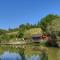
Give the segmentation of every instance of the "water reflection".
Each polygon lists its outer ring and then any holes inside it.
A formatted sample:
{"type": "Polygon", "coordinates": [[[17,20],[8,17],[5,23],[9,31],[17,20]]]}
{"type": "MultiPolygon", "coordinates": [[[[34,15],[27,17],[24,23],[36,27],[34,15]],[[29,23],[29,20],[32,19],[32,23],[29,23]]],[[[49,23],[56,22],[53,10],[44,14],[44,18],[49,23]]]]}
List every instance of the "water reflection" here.
{"type": "Polygon", "coordinates": [[[17,53],[4,52],[0,57],[0,60],[37,60],[41,60],[41,59],[39,55],[35,55],[28,57],[29,56],[25,56],[25,59],[23,59],[23,57],[17,53]]]}
{"type": "Polygon", "coordinates": [[[41,60],[41,59],[39,55],[34,55],[30,57],[26,56],[26,60],[41,60]]]}
{"type": "Polygon", "coordinates": [[[48,59],[51,60],[60,60],[60,48],[49,48],[48,51],[48,59]]]}
{"type": "Polygon", "coordinates": [[[17,53],[14,53],[6,52],[0,56],[0,60],[41,60],[40,56],[39,55],[35,55],[28,57],[29,56],[25,56],[25,59],[21,58],[23,57],[17,53]]]}
{"type": "Polygon", "coordinates": [[[0,60],[22,60],[22,57],[17,53],[15,53],[5,52],[0,56],[0,60]]]}
{"type": "Polygon", "coordinates": [[[0,57],[0,60],[41,60],[40,56],[39,55],[35,55],[28,57],[29,56],[25,56],[25,59],[20,55],[17,53],[4,52],[0,57]]]}
{"type": "Polygon", "coordinates": [[[31,46],[29,47],[28,46],[24,48],[20,48],[20,47],[18,47],[16,48],[15,46],[6,46],[4,47],[4,46],[2,46],[0,47],[0,60],[49,60],[44,58],[48,58],[48,57],[46,57],[46,54],[45,54],[46,52],[43,52],[43,51],[45,51],[45,50],[43,50],[41,51],[40,47],[39,46],[37,47],[37,46],[31,46]],[[32,47],[34,47],[33,49],[32,47]],[[44,59],[42,59],[43,57],[44,59]],[[43,52],[43,53],[42,52],[43,52]]]}

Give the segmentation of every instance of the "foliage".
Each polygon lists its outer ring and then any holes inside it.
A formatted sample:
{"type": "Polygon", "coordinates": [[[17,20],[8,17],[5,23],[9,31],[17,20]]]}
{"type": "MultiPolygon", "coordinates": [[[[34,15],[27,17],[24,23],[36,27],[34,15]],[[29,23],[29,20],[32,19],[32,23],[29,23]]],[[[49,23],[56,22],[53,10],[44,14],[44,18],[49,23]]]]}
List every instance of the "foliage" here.
{"type": "Polygon", "coordinates": [[[0,35],[4,34],[8,31],[2,29],[0,29],[0,35]]]}
{"type": "MultiPolygon", "coordinates": [[[[0,29],[0,42],[3,41],[5,41],[6,39],[6,41],[17,37],[18,38],[22,38],[24,34],[24,32],[32,28],[40,28],[44,31],[43,32],[49,33],[47,34],[52,34],[52,31],[55,35],[59,35],[60,37],[60,19],[58,15],[48,14],[50,15],[48,15],[44,17],[39,21],[38,22],[37,24],[30,24],[28,23],[19,25],[19,27],[13,29],[9,28],[7,32],[7,30],[0,29]],[[13,34],[14,31],[14,33],[17,32],[19,33],[13,34]],[[12,33],[10,35],[7,33],[12,33]],[[58,18],[59,18],[59,19],[58,20],[58,18]],[[55,19],[56,19],[56,20],[55,21],[55,19]]],[[[33,32],[35,33],[34,30],[33,32]]]]}
{"type": "Polygon", "coordinates": [[[19,32],[17,37],[20,38],[21,38],[25,35],[23,33],[19,32]]]}
{"type": "Polygon", "coordinates": [[[9,39],[17,38],[16,37],[16,35],[15,34],[11,34],[10,36],[9,34],[9,39]]]}
{"type": "Polygon", "coordinates": [[[9,36],[8,36],[5,34],[1,35],[0,36],[0,43],[3,42],[8,42],[9,40],[9,36]]]}
{"type": "MultiPolygon", "coordinates": [[[[51,21],[51,24],[47,26],[47,33],[52,34],[50,35],[54,34],[56,37],[57,42],[60,42],[60,18],[56,18],[58,19],[53,19],[55,20],[51,21]]],[[[58,45],[59,45],[59,44],[58,43],[58,45]]]]}
{"type": "Polygon", "coordinates": [[[45,16],[47,17],[42,18],[40,22],[38,22],[38,26],[41,27],[45,32],[47,27],[47,26],[51,24],[51,21],[59,17],[58,15],[48,14],[50,15],[45,16]]]}

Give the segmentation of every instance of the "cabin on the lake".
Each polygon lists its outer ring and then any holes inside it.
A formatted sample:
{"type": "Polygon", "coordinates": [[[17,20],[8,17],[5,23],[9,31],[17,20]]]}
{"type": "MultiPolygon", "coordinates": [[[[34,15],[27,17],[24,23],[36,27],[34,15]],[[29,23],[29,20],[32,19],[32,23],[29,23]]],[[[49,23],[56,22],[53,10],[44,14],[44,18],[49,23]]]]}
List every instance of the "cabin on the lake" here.
{"type": "Polygon", "coordinates": [[[47,35],[43,35],[43,30],[42,32],[41,28],[33,28],[29,30],[24,33],[24,39],[26,42],[26,43],[39,42],[42,40],[47,40],[48,36],[47,38],[47,35]]]}

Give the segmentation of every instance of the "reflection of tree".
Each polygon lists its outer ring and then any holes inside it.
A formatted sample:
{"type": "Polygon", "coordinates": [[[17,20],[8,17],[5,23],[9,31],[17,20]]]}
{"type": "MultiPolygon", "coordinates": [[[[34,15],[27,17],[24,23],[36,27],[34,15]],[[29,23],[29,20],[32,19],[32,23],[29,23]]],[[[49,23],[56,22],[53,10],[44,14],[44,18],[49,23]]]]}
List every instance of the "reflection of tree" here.
{"type": "MultiPolygon", "coordinates": [[[[25,60],[24,49],[19,47],[18,48],[11,46],[13,45],[9,46],[6,45],[7,46],[5,46],[5,45],[0,47],[0,55],[2,55],[6,50],[13,53],[14,52],[18,52],[19,54],[22,58],[22,60],[25,60]]],[[[19,60],[19,58],[16,59],[19,60]]],[[[0,58],[0,60],[1,60],[1,59],[0,58]]]]}
{"type": "Polygon", "coordinates": [[[25,49],[21,48],[22,49],[18,48],[18,52],[22,58],[22,60],[26,60],[25,57],[24,50],[25,49]]]}
{"type": "Polygon", "coordinates": [[[46,49],[42,49],[41,52],[41,60],[48,60],[48,56],[46,51],[44,50],[46,49]]]}

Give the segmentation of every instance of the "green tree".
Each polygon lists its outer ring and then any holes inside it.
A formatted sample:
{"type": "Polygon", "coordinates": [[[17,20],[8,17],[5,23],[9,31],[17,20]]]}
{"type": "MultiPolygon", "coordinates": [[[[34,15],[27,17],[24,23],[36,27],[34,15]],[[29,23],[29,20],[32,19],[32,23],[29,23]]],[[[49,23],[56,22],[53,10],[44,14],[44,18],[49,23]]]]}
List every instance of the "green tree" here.
{"type": "Polygon", "coordinates": [[[37,25],[39,26],[37,27],[41,27],[45,32],[47,27],[49,24],[50,26],[51,21],[59,17],[58,15],[48,14],[50,15],[48,15],[45,17],[41,19],[40,24],[39,21],[37,25]]]}
{"type": "Polygon", "coordinates": [[[25,28],[25,24],[22,24],[18,27],[21,28],[25,28]]]}
{"type": "Polygon", "coordinates": [[[8,42],[9,40],[9,36],[6,34],[4,34],[0,36],[0,42],[8,42]]]}
{"type": "Polygon", "coordinates": [[[25,35],[21,32],[19,32],[17,37],[20,38],[21,38],[25,35]]]}
{"type": "Polygon", "coordinates": [[[8,31],[1,29],[0,30],[0,35],[2,35],[6,33],[8,31]]]}
{"type": "Polygon", "coordinates": [[[58,43],[59,46],[60,44],[60,43],[57,42],[60,42],[60,18],[58,18],[53,20],[52,20],[50,25],[47,25],[47,30],[46,28],[47,33],[48,33],[52,36],[56,35],[54,36],[57,38],[51,40],[56,40],[54,41],[58,43]]]}
{"type": "Polygon", "coordinates": [[[16,36],[15,34],[11,34],[10,36],[9,34],[9,39],[13,39],[17,37],[16,36]]]}

